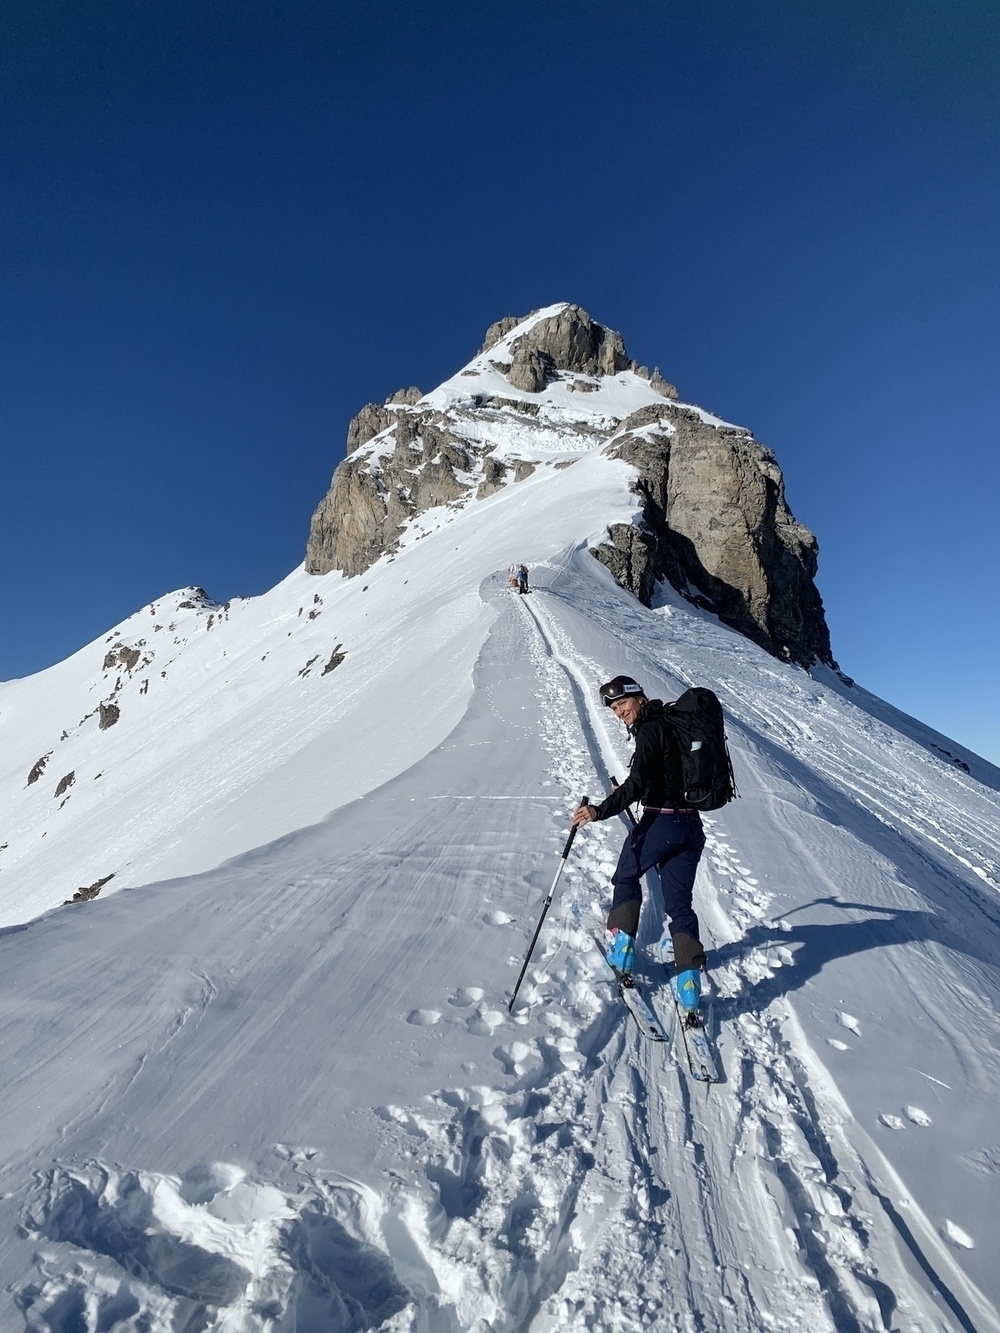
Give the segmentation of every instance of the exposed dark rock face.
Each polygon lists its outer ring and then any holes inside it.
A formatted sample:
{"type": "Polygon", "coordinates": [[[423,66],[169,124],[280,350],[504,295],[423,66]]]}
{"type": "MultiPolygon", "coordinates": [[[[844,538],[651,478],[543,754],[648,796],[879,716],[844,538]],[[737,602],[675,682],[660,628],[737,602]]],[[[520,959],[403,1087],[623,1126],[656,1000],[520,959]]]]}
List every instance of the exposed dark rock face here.
{"type": "Polygon", "coordinates": [[[487,456],[483,461],[483,479],[476,492],[476,499],[482,499],[503,488],[507,481],[509,471],[506,465],[499,460],[487,456]]]}
{"type": "Polygon", "coordinates": [[[78,902],[89,901],[96,898],[105,884],[114,878],[116,872],[112,872],[88,886],[79,888],[74,894],[72,898],[64,901],[63,906],[78,902]]]}
{"type": "MultiPolygon", "coordinates": [[[[567,305],[516,333],[523,321],[510,316],[490,326],[481,352],[491,372],[500,372],[521,395],[538,395],[557,379],[568,389],[596,390],[602,377],[629,370],[662,397],[619,423],[601,415],[568,414],[558,429],[631,464],[638,474],[633,486],[643,505],[637,524],[615,523],[593,554],[647,606],[661,579],[780,658],[808,666],[817,660],[834,665],[821,600],[814,584],[818,547],[812,534],[795,520],[786,503],[782,476],[773,454],[745,429],[716,424],[698,409],[677,403],[677,390],[660,375],[630,361],[621,335],[600,325],[577,306],[567,305]]],[[[346,459],[335,471],[329,492],[313,515],[306,555],[306,571],[319,574],[338,569],[351,576],[365,572],[381,555],[395,551],[406,525],[431,508],[464,504],[473,495],[481,499],[532,474],[537,463],[522,457],[491,457],[490,426],[517,421],[520,429],[554,430],[543,399],[475,393],[470,385],[469,397],[446,412],[419,402],[419,389],[401,390],[382,405],[368,404],[350,424],[346,459]]]]}
{"type": "Polygon", "coordinates": [[[594,554],[644,602],[649,603],[656,580],[663,578],[777,656],[806,666],[817,660],[832,664],[831,646],[820,597],[814,583],[819,549],[811,532],[796,521],[786,503],[782,475],[772,452],[743,430],[706,424],[694,410],[666,403],[661,407],[647,408],[624,420],[608,451],[635,466],[640,474],[634,488],[643,498],[643,524],[636,530],[618,525],[594,554]]]}
{"type": "Polygon", "coordinates": [[[130,673],[138,663],[141,655],[139,649],[122,644],[118,644],[104,656],[103,669],[107,671],[117,666],[123,666],[130,673]]]}
{"type": "Polygon", "coordinates": [[[480,350],[480,354],[484,354],[490,350],[522,322],[524,317],[507,316],[493,323],[487,330],[483,344],[480,350]]]}
{"type": "Polygon", "coordinates": [[[102,702],[99,706],[99,730],[105,730],[116,724],[119,720],[121,711],[119,705],[110,702],[106,704],[102,702]]]}
{"type": "Polygon", "coordinates": [[[629,360],[621,334],[597,324],[580,307],[569,305],[557,314],[538,321],[512,345],[515,367],[533,352],[559,370],[592,375],[612,375],[629,367],[629,360]]]}
{"type": "Polygon", "coordinates": [[[37,782],[41,776],[52,753],[51,751],[39,758],[33,766],[28,775],[26,785],[29,786],[37,782]]]}
{"type": "Polygon", "coordinates": [[[449,420],[433,409],[398,406],[393,413],[393,430],[386,443],[386,451],[373,470],[370,457],[349,458],[335,470],[330,490],[313,515],[307,549],[306,570],[314,574],[340,568],[350,576],[363,572],[386,551],[394,550],[404,525],[410,518],[436,506],[449,504],[467,495],[470,483],[458,474],[469,473],[473,465],[470,446],[453,434],[449,420]]]}
{"type": "Polygon", "coordinates": [[[516,388],[528,393],[538,393],[545,387],[547,380],[547,370],[550,366],[554,368],[554,363],[550,357],[522,339],[515,345],[513,361],[506,373],[511,384],[516,388]]]}
{"type": "Polygon", "coordinates": [[[395,414],[389,409],[396,404],[412,405],[419,401],[422,394],[419,388],[412,386],[396,391],[387,398],[384,405],[366,404],[356,416],[349,422],[346,447],[348,455],[391,426],[395,419],[395,414]]]}

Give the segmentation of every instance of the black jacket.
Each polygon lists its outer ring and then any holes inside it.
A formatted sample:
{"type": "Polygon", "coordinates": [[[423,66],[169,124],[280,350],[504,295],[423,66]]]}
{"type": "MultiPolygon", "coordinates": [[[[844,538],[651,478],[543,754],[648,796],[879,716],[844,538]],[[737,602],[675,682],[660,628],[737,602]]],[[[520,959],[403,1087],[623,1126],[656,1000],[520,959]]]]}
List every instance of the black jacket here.
{"type": "Polygon", "coordinates": [[[680,752],[666,718],[666,711],[661,700],[649,699],[631,731],[636,742],[628,778],[598,806],[596,818],[600,820],[615,816],[637,801],[648,806],[673,809],[686,807],[681,771],[680,752]]]}

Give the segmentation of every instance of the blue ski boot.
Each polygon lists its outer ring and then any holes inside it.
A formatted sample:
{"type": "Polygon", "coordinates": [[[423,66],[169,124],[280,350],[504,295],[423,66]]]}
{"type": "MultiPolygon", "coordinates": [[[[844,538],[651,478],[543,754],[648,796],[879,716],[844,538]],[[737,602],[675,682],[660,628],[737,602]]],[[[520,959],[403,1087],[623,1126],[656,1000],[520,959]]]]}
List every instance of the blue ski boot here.
{"type": "Polygon", "coordinates": [[[611,941],[606,954],[606,959],[609,965],[618,973],[624,975],[630,975],[633,970],[635,941],[634,937],[617,928],[611,931],[611,941]]]}
{"type": "Polygon", "coordinates": [[[695,1013],[699,1007],[700,995],[700,972],[694,969],[690,969],[679,973],[673,982],[676,997],[682,1009],[689,1013],[695,1013]]]}

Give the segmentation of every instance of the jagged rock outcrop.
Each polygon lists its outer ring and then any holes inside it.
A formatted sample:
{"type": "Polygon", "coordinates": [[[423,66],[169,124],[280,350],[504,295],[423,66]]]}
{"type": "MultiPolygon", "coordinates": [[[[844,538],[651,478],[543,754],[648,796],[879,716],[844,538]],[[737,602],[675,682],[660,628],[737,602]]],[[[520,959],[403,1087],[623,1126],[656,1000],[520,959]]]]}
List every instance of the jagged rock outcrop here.
{"type": "Polygon", "coordinates": [[[647,408],[624,420],[608,451],[637,467],[639,475],[634,487],[644,500],[642,523],[636,529],[617,525],[594,553],[622,584],[648,605],[657,579],[664,579],[777,656],[806,665],[818,660],[832,664],[831,646],[820,597],[814,583],[819,551],[813,534],[796,520],[787,506],[782,475],[772,452],[745,430],[707,424],[695,410],[668,403],[647,408]]]}
{"type": "Polygon", "coordinates": [[[590,316],[578,306],[568,304],[558,314],[536,321],[527,332],[512,343],[514,365],[526,360],[534,353],[543,363],[547,362],[555,369],[589,375],[613,375],[628,368],[629,361],[622,335],[591,320],[590,316]]]}
{"type": "Polygon", "coordinates": [[[580,307],[566,304],[526,318],[507,317],[490,326],[478,359],[461,372],[461,391],[430,395],[425,403],[415,388],[394,393],[381,405],[369,404],[349,423],[347,452],[312,520],[306,554],[307,572],[361,574],[383,554],[395,552],[406,526],[430,509],[483,499],[535,472],[537,461],[496,447],[514,431],[558,432],[584,450],[601,447],[634,467],[641,512],[636,523],[615,523],[593,554],[644,603],[650,604],[661,579],[779,657],[808,666],[817,660],[834,665],[822,605],[815,583],[817,545],[814,536],[794,518],[786,503],[782,475],[773,454],[744,429],[726,425],[697,408],[679,403],[674,385],[630,359],[621,335],[593,321],[580,307]],[[623,385],[645,405],[620,422],[594,407],[605,376],[619,376],[619,402],[623,385]],[[509,395],[496,393],[497,372],[512,386],[509,395]],[[479,376],[487,390],[475,392],[479,376]]]}
{"type": "Polygon", "coordinates": [[[554,369],[555,365],[551,358],[536,347],[521,340],[513,348],[513,359],[506,373],[508,379],[514,387],[529,393],[539,393],[544,389],[548,379],[548,370],[550,366],[554,369]]]}
{"type": "Polygon", "coordinates": [[[116,877],[116,872],[112,872],[100,878],[89,886],[81,887],[73,894],[72,898],[64,901],[63,905],[69,905],[79,902],[89,901],[97,897],[103,886],[116,877]]]}
{"type": "Polygon", "coordinates": [[[491,324],[487,330],[483,344],[480,350],[480,354],[487,353],[517,327],[519,323],[523,322],[523,317],[507,316],[491,324]]]}
{"type": "Polygon", "coordinates": [[[330,490],[313,515],[307,549],[306,570],[315,574],[341,568],[348,576],[364,572],[381,555],[394,549],[406,521],[428,509],[454,502],[468,494],[469,482],[461,477],[473,470],[471,447],[454,434],[446,417],[433,410],[401,405],[394,409],[390,425],[369,438],[387,434],[386,451],[373,469],[371,458],[350,457],[335,470],[330,490]]]}
{"type": "Polygon", "coordinates": [[[350,454],[389,427],[395,419],[394,414],[389,410],[392,405],[401,404],[412,405],[419,401],[422,394],[419,388],[413,386],[398,390],[389,396],[383,405],[367,403],[348,425],[346,452],[350,454]]]}
{"type": "Polygon", "coordinates": [[[112,702],[106,703],[99,703],[99,730],[105,730],[117,724],[120,717],[121,713],[120,706],[112,702]]]}

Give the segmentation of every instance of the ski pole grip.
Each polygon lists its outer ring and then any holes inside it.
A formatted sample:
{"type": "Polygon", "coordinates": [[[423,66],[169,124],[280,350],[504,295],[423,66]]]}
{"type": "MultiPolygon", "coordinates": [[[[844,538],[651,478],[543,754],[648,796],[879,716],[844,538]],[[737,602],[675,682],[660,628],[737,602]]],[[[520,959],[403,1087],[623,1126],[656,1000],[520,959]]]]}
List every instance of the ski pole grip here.
{"type": "MultiPolygon", "coordinates": [[[[578,828],[574,825],[572,826],[565,846],[561,855],[564,860],[567,858],[578,828]]],[[[580,800],[579,805],[586,805],[590,802],[588,796],[584,795],[580,800]]]]}

